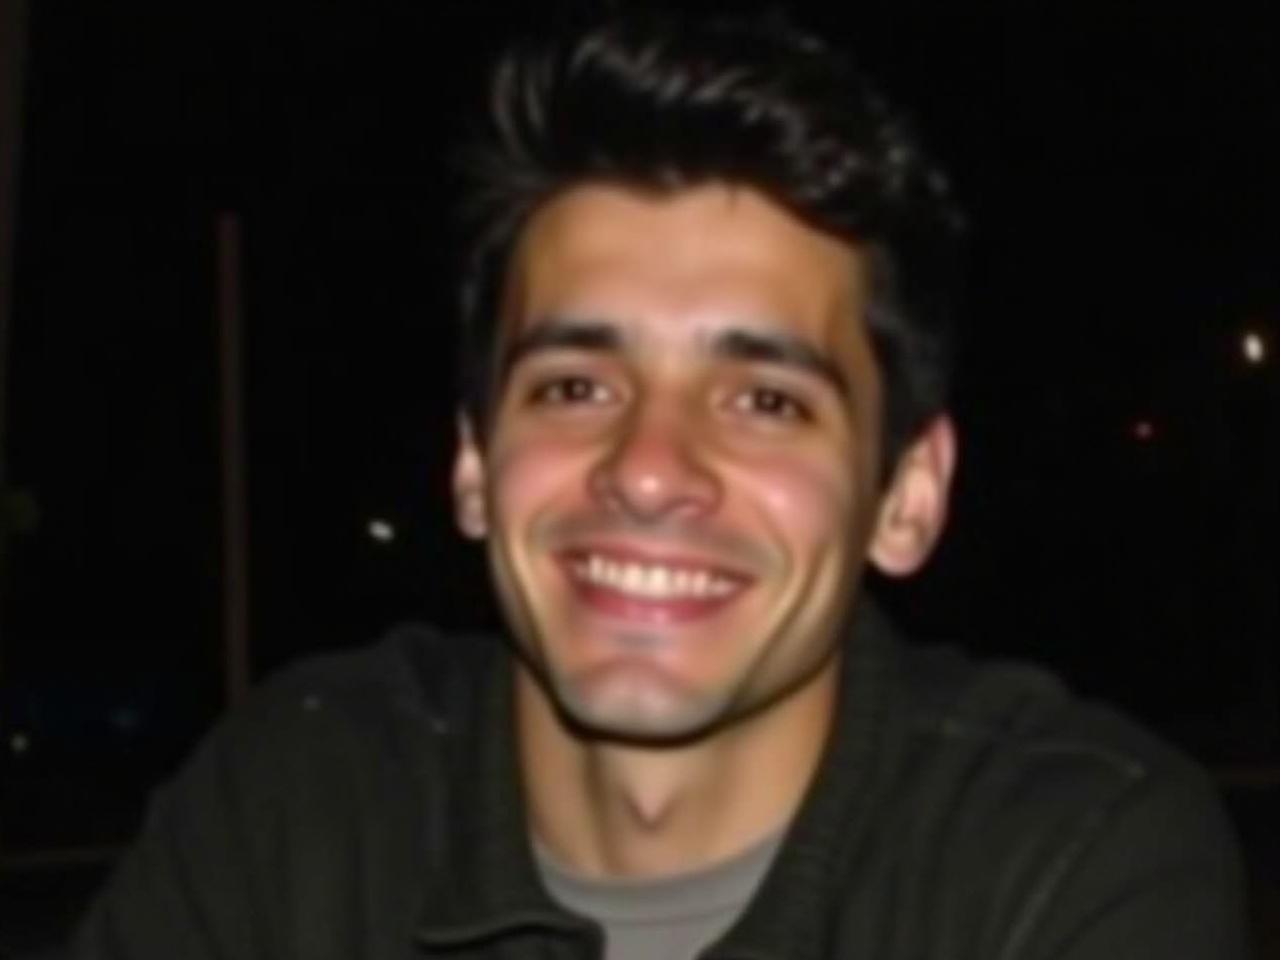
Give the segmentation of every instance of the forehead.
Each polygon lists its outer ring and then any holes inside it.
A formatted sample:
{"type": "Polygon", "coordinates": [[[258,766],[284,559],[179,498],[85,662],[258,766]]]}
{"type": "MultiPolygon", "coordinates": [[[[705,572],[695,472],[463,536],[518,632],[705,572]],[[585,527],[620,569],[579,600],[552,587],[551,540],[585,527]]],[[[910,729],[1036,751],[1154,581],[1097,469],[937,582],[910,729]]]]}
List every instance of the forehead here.
{"type": "Polygon", "coordinates": [[[663,194],[651,194],[611,185],[585,185],[562,193],[537,211],[521,234],[508,279],[507,331],[519,330],[550,312],[587,315],[612,322],[665,323],[676,328],[711,322],[748,319],[780,324],[817,342],[860,331],[867,287],[863,257],[853,246],[813,229],[751,188],[714,184],[663,194]]]}

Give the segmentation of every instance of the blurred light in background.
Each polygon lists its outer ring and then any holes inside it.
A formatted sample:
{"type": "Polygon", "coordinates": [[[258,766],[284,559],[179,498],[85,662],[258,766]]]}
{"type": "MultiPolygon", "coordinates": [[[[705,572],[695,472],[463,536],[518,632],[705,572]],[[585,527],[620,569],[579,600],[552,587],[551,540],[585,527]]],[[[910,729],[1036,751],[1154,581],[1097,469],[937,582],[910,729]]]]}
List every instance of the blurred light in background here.
{"type": "Polygon", "coordinates": [[[391,543],[395,538],[396,533],[394,526],[389,522],[383,519],[374,518],[370,520],[367,525],[366,530],[370,538],[380,543],[391,543]]]}
{"type": "Polygon", "coordinates": [[[1131,430],[1132,435],[1134,439],[1140,442],[1147,442],[1153,439],[1155,435],[1155,426],[1150,420],[1144,419],[1139,419],[1133,423],[1131,430]]]}
{"type": "Polygon", "coordinates": [[[30,747],[30,740],[27,734],[20,732],[15,732],[10,736],[9,743],[10,748],[13,754],[20,756],[26,753],[30,747]]]}
{"type": "Polygon", "coordinates": [[[1266,360],[1266,344],[1261,334],[1254,331],[1249,331],[1242,337],[1241,347],[1244,358],[1247,362],[1253,365],[1259,365],[1266,360]]]}

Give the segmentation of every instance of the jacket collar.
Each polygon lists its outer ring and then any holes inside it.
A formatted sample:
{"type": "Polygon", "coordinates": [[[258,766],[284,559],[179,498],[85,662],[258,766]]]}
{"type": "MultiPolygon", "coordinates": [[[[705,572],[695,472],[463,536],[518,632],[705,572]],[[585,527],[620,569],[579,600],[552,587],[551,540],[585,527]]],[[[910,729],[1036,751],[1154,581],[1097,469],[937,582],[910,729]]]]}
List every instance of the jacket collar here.
{"type": "Polygon", "coordinates": [[[485,658],[463,707],[468,715],[450,722],[450,748],[446,757],[448,786],[428,789],[447,796],[451,804],[441,812],[443,837],[436,843],[445,853],[433,872],[425,921],[418,928],[419,943],[443,952],[524,930],[537,929],[592,937],[594,925],[570,914],[551,899],[538,877],[528,833],[524,796],[518,768],[513,702],[514,676],[512,657],[499,643],[487,642],[493,654],[485,658]]]}
{"type": "Polygon", "coordinates": [[[878,783],[885,766],[890,729],[889,719],[898,675],[898,645],[890,624],[866,597],[859,600],[842,655],[840,696],[828,744],[813,783],[787,833],[774,864],[738,921],[706,956],[758,960],[824,960],[831,955],[823,940],[849,891],[844,869],[868,835],[878,783]]]}
{"type": "MultiPolygon", "coordinates": [[[[825,955],[822,937],[843,890],[842,868],[867,833],[893,687],[896,683],[898,648],[890,625],[866,598],[859,601],[842,658],[840,695],[830,738],[813,784],[790,827],[775,861],[741,918],[706,956],[758,960],[819,960],[825,955]]],[[[467,733],[456,739],[449,773],[455,805],[445,812],[444,860],[434,872],[437,886],[429,892],[430,918],[418,928],[421,944],[443,951],[533,928],[588,939],[599,936],[595,925],[564,910],[552,900],[540,881],[531,849],[517,759],[512,699],[513,673],[510,654],[491,657],[469,706],[473,714],[459,727],[467,733]]]]}

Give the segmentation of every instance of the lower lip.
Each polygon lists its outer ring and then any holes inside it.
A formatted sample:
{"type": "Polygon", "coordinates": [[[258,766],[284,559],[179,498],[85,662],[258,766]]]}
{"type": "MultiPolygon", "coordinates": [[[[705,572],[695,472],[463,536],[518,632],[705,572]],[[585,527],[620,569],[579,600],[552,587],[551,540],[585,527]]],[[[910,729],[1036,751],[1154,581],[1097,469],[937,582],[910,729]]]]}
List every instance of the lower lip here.
{"type": "Polygon", "coordinates": [[[688,597],[662,599],[638,597],[621,593],[602,586],[577,579],[570,571],[566,571],[576,595],[592,609],[611,618],[650,624],[668,624],[689,622],[712,616],[736,599],[745,587],[738,587],[724,596],[698,598],[688,597]]]}

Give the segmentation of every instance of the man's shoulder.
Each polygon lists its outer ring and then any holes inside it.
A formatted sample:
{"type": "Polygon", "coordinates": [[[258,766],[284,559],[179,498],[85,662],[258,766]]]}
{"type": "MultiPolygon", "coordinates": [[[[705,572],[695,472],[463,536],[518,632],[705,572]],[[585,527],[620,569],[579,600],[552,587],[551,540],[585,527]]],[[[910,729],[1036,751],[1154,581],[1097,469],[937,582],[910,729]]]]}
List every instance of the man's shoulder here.
{"type": "Polygon", "coordinates": [[[1148,853],[1153,859],[1231,855],[1231,831],[1215,783],[1200,762],[1116,708],[1079,696],[1056,674],[1023,661],[977,661],[952,647],[918,646],[908,648],[903,657],[902,686],[908,748],[906,767],[928,772],[929,792],[940,810],[967,811],[975,820],[992,824],[988,840],[1007,834],[1012,855],[1026,839],[1019,830],[1055,836],[1077,854],[1122,832],[1132,839],[1151,833],[1148,853]]]}
{"type": "Polygon", "coordinates": [[[912,730],[936,743],[968,744],[971,749],[1005,755],[1027,762],[1057,763],[1123,781],[1134,781],[1155,775],[1199,775],[1199,764],[1119,709],[1077,694],[1060,676],[1040,665],[1011,659],[976,659],[952,644],[908,644],[903,653],[902,686],[904,710],[912,730]]]}
{"type": "Polygon", "coordinates": [[[208,737],[203,751],[212,750],[257,773],[295,767],[299,774],[309,770],[357,767],[396,762],[429,747],[436,733],[466,720],[477,691],[502,653],[500,641],[489,637],[452,635],[418,623],[396,626],[376,642],[360,647],[308,657],[279,669],[259,685],[243,703],[227,713],[208,737]]]}
{"type": "Polygon", "coordinates": [[[438,809],[456,784],[447,766],[442,725],[461,704],[475,702],[471,693],[499,652],[497,644],[416,627],[401,627],[367,647],[309,658],[275,673],[217,723],[179,772],[154,794],[141,836],[120,864],[83,928],[84,943],[106,943],[122,922],[139,944],[167,943],[164,950],[139,947],[132,956],[185,956],[215,917],[220,955],[393,956],[411,938],[433,856],[440,850],[438,809]],[[315,949],[276,950],[300,931],[312,931],[301,940],[315,949]]]}
{"type": "MultiPolygon", "coordinates": [[[[1132,917],[1186,902],[1187,924],[1204,926],[1201,932],[1178,930],[1187,942],[1225,937],[1238,926],[1240,864],[1233,833],[1213,780],[1198,762],[1118,710],[1076,695],[1060,678],[1039,666],[1009,661],[980,662],[951,647],[911,645],[903,651],[899,705],[903,745],[886,791],[887,809],[908,811],[900,842],[907,849],[915,836],[932,837],[935,843],[920,854],[930,861],[920,869],[969,914],[999,916],[1010,942],[1061,944],[1081,937],[1120,938],[1139,928],[1146,937],[1152,924],[1132,917]]],[[[1237,950],[1213,947],[1185,954],[1237,956],[1237,950]]]]}
{"type": "Polygon", "coordinates": [[[491,636],[451,634],[422,623],[403,623],[392,628],[377,641],[364,646],[309,657],[286,666],[269,677],[255,697],[268,709],[278,709],[282,704],[298,703],[312,708],[327,701],[353,708],[370,705],[413,711],[441,712],[453,704],[456,698],[477,687],[502,652],[501,642],[491,636]]]}

